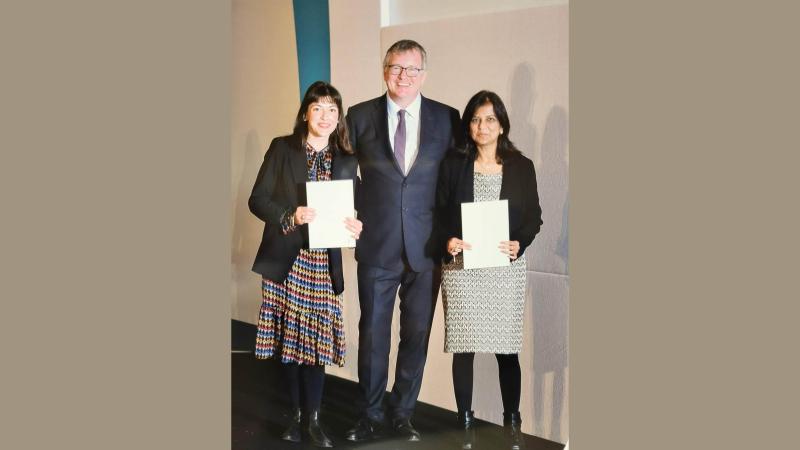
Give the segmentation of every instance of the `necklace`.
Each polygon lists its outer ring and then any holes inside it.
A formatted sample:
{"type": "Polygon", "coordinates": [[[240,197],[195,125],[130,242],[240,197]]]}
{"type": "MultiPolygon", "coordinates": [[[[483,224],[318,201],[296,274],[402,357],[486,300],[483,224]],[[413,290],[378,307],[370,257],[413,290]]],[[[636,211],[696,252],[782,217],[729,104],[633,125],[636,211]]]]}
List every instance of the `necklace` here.
{"type": "Polygon", "coordinates": [[[480,160],[476,159],[475,162],[477,172],[487,174],[498,173],[502,171],[502,165],[493,160],[489,162],[484,162],[480,160]]]}

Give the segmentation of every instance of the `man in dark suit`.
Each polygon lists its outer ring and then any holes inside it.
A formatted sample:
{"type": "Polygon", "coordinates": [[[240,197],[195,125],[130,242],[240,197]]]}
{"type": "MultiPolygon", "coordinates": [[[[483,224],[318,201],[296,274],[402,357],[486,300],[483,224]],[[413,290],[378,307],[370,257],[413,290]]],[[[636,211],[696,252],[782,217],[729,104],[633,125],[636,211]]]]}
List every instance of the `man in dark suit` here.
{"type": "Polygon", "coordinates": [[[458,141],[459,115],[456,109],[421,96],[420,92],[426,77],[426,52],[422,46],[412,40],[400,40],[389,48],[384,59],[384,77],[387,87],[386,95],[350,107],[346,118],[361,172],[361,188],[358,203],[358,218],[363,222],[363,230],[356,247],[359,297],[361,313],[359,327],[358,375],[364,410],[363,416],[347,435],[350,441],[362,441],[375,438],[384,419],[382,400],[387,384],[392,318],[395,299],[399,287],[400,307],[400,338],[393,386],[389,402],[393,430],[413,442],[421,439],[410,420],[421,386],[433,313],[440,283],[440,257],[444,245],[434,234],[434,211],[437,178],[440,164],[448,149],[458,141]]]}

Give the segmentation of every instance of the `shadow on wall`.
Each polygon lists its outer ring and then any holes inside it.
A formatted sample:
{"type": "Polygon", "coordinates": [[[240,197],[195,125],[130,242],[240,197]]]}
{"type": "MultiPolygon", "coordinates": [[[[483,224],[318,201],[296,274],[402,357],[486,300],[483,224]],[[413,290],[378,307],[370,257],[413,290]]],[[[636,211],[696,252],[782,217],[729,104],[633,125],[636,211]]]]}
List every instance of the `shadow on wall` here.
{"type": "Polygon", "coordinates": [[[544,250],[544,254],[552,257],[552,272],[567,275],[568,271],[568,181],[569,173],[567,159],[569,128],[567,114],[563,107],[556,105],[550,111],[547,118],[541,148],[541,164],[537,171],[537,175],[543,188],[545,195],[540,195],[540,202],[542,206],[545,225],[551,224],[547,229],[548,237],[538,242],[547,246],[544,250]]]}
{"type": "Polygon", "coordinates": [[[530,392],[533,396],[533,434],[564,443],[568,430],[561,430],[564,408],[567,399],[568,337],[568,279],[564,277],[532,276],[529,280],[529,291],[532,298],[530,315],[534,319],[533,332],[533,357],[530,361],[531,366],[524,369],[533,374],[530,392]]]}
{"type": "Polygon", "coordinates": [[[545,216],[544,221],[556,224],[559,217],[561,224],[550,228],[551,237],[544,242],[548,247],[544,254],[559,262],[564,275],[532,274],[530,290],[532,299],[533,333],[534,352],[532,361],[534,406],[534,433],[549,439],[563,442],[562,433],[565,437],[568,430],[562,430],[562,413],[566,397],[568,357],[568,319],[569,279],[567,275],[568,251],[568,189],[567,185],[568,169],[566,157],[568,137],[568,118],[565,110],[559,106],[554,106],[549,113],[546,122],[542,142],[542,161],[540,171],[543,184],[550,187],[545,195],[540,199],[545,216]],[[553,398],[549,415],[545,408],[545,398],[553,398]]]}
{"type": "Polygon", "coordinates": [[[561,442],[565,441],[568,426],[564,414],[567,399],[568,373],[568,297],[569,288],[568,267],[568,146],[569,126],[567,112],[562,106],[554,105],[548,112],[539,148],[538,144],[539,130],[532,120],[537,97],[534,67],[524,62],[516,67],[510,79],[510,96],[508,100],[512,140],[525,155],[533,161],[536,167],[538,189],[544,224],[531,248],[528,264],[528,278],[527,303],[530,308],[527,317],[533,320],[533,358],[522,358],[531,365],[522,369],[532,375],[528,391],[533,395],[533,414],[530,418],[535,435],[561,442]]]}
{"type": "Polygon", "coordinates": [[[510,138],[525,156],[535,162],[535,145],[537,141],[537,129],[533,123],[532,116],[535,100],[535,90],[534,69],[528,64],[523,63],[518,65],[512,74],[510,94],[510,98],[503,99],[507,106],[511,127],[510,138]]]}
{"type": "Polygon", "coordinates": [[[248,200],[265,152],[265,148],[255,130],[250,130],[245,140],[244,157],[236,175],[239,181],[235,194],[234,205],[233,229],[231,246],[232,278],[232,293],[234,301],[231,313],[234,318],[257,317],[257,311],[238,311],[240,290],[245,287],[244,292],[248,292],[252,289],[260,290],[260,285],[256,284],[251,289],[254,279],[251,270],[253,259],[260,241],[262,224],[257,220],[252,220],[248,205],[248,200]]]}
{"type": "Polygon", "coordinates": [[[569,252],[568,238],[569,212],[568,180],[569,176],[568,159],[568,147],[569,127],[567,113],[562,107],[556,106],[551,111],[548,117],[542,146],[543,150],[543,165],[550,164],[559,168],[554,172],[562,175],[563,182],[566,186],[563,192],[562,209],[562,217],[559,237],[556,243],[554,254],[562,260],[565,274],[569,274],[568,256],[569,252]]]}

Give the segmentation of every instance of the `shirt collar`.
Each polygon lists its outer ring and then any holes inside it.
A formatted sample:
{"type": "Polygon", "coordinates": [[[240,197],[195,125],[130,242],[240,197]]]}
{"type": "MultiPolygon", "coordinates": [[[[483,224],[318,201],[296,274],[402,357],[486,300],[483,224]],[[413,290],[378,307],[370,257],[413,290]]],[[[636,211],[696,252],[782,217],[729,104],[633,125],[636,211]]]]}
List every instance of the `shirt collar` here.
{"type": "Polygon", "coordinates": [[[326,145],[323,149],[318,152],[312,147],[310,143],[306,142],[306,153],[309,155],[320,155],[330,151],[330,144],[326,145]]]}
{"type": "MultiPolygon", "coordinates": [[[[405,109],[407,115],[414,118],[418,118],[420,110],[421,104],[421,95],[419,92],[416,97],[405,109]]],[[[400,109],[403,109],[393,101],[387,92],[386,96],[387,100],[387,109],[388,113],[394,117],[400,109]]]]}

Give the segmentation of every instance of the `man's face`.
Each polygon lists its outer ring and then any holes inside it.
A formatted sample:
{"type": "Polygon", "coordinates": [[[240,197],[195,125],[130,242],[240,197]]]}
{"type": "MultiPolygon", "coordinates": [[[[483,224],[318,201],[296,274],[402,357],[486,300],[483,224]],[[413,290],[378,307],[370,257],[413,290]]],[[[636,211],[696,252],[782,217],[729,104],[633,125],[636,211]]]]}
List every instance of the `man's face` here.
{"type": "Polygon", "coordinates": [[[423,69],[422,64],[422,56],[418,50],[412,50],[399,53],[391,53],[384,69],[384,79],[386,83],[389,94],[393,101],[402,107],[408,106],[416,97],[423,85],[425,80],[426,74],[425,70],[420,70],[418,74],[412,77],[407,74],[407,70],[403,70],[398,74],[392,74],[392,66],[399,66],[403,68],[410,68],[423,69]]]}

